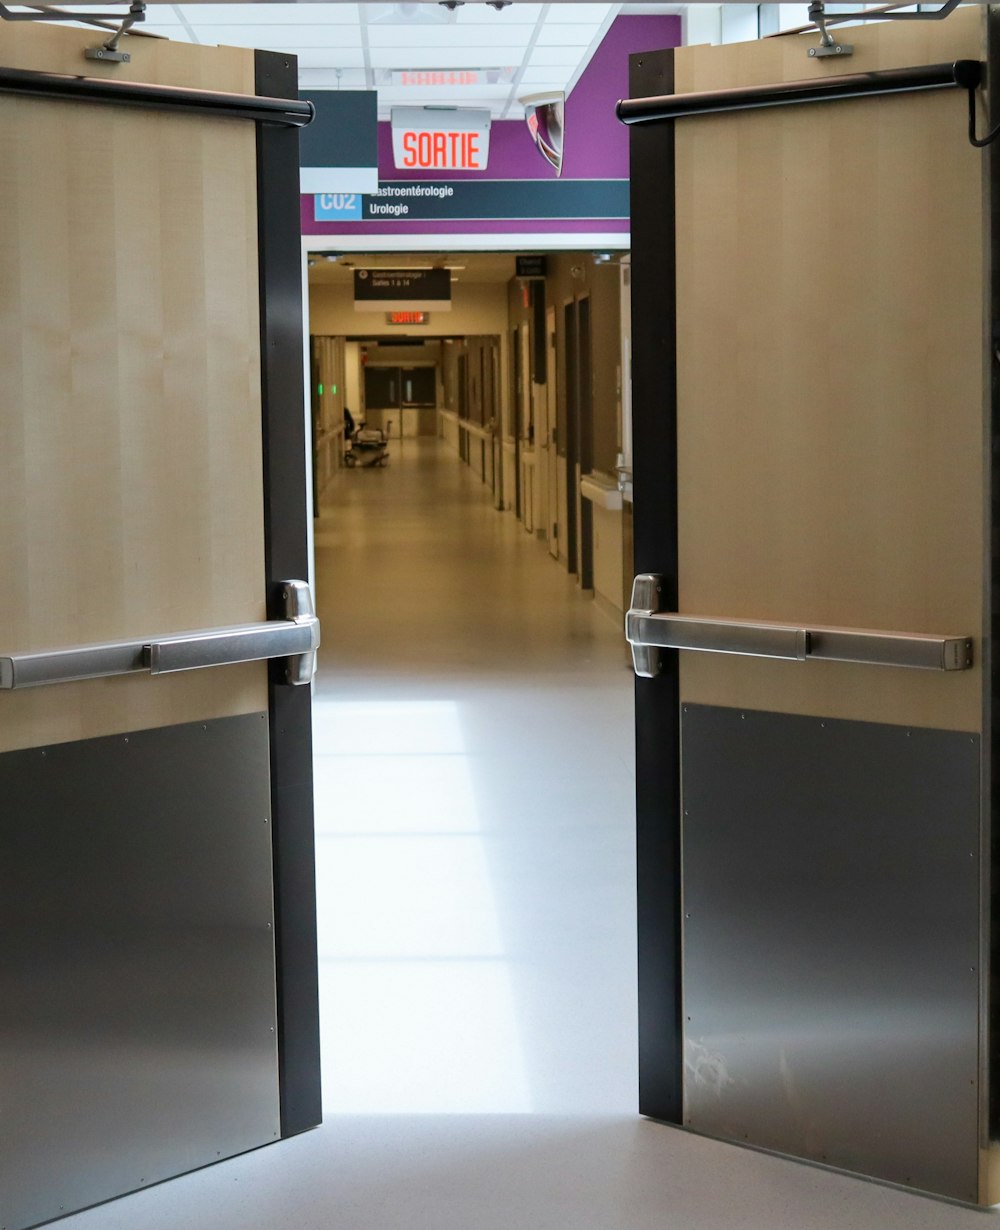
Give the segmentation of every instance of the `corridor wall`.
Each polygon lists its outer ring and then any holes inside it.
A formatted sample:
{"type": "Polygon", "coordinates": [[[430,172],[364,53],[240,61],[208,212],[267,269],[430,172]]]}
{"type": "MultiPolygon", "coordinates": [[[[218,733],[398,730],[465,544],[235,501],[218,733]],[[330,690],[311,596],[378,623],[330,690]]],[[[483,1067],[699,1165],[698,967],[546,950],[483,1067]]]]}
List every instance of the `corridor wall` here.
{"type": "Polygon", "coordinates": [[[318,505],[319,498],[335,473],[341,467],[344,433],[343,409],[346,403],[346,364],[345,343],[342,337],[312,336],[311,341],[311,392],[313,443],[314,503],[318,505]]]}
{"type": "MultiPolygon", "coordinates": [[[[612,484],[615,462],[622,443],[621,391],[622,369],[620,330],[620,277],[617,262],[596,263],[592,252],[549,253],[545,283],[546,304],[555,310],[555,370],[545,371],[545,382],[556,385],[556,422],[550,425],[550,440],[534,439],[541,451],[553,444],[557,451],[558,497],[552,500],[553,514],[537,519],[546,540],[558,539],[558,557],[565,563],[580,556],[579,550],[568,551],[568,533],[580,536],[580,529],[566,531],[569,518],[565,504],[573,492],[576,528],[584,521],[578,474],[569,482],[567,455],[571,398],[567,373],[572,351],[567,337],[565,308],[589,300],[590,341],[589,388],[582,391],[585,420],[580,426],[585,439],[586,463],[582,473],[594,473],[603,485],[612,484]]],[[[596,602],[616,619],[624,611],[622,510],[593,502],[590,521],[593,547],[592,585],[596,602]]],[[[507,289],[511,329],[526,323],[532,332],[532,351],[536,321],[524,289],[527,284],[514,278],[507,289]]]]}
{"type": "Polygon", "coordinates": [[[499,394],[499,346],[502,335],[448,339],[443,347],[441,372],[443,384],[439,422],[439,434],[484,483],[489,483],[498,509],[511,507],[513,480],[497,462],[500,442],[503,438],[503,425],[509,417],[504,411],[499,394]]]}

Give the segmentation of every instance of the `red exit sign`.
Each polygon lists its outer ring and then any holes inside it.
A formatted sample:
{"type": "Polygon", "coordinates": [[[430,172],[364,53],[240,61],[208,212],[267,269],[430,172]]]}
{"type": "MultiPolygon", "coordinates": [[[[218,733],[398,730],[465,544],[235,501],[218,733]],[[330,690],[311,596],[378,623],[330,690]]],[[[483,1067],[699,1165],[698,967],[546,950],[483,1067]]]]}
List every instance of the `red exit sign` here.
{"type": "Polygon", "coordinates": [[[409,87],[475,85],[480,83],[481,73],[473,70],[424,70],[422,71],[404,71],[392,74],[394,83],[409,87]]]}
{"type": "Polygon", "coordinates": [[[480,133],[473,131],[418,131],[410,130],[401,132],[400,141],[403,159],[396,165],[406,169],[458,169],[479,170],[485,168],[486,163],[481,146],[480,133]]]}
{"type": "Polygon", "coordinates": [[[387,323],[391,325],[421,325],[429,323],[430,315],[428,312],[420,311],[401,311],[387,312],[387,323]]]}
{"type": "Polygon", "coordinates": [[[489,110],[441,107],[400,107],[392,109],[393,158],[396,167],[407,171],[438,170],[478,171],[487,169],[491,120],[489,110]]]}

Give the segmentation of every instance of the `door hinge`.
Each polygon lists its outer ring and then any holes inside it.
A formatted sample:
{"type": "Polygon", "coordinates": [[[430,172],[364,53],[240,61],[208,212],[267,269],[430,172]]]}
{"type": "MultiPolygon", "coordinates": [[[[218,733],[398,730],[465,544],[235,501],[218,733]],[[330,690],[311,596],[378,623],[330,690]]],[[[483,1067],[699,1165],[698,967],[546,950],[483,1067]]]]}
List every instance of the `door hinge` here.
{"type": "Polygon", "coordinates": [[[553,523],[552,528],[552,536],[553,540],[558,539],[558,523],[553,523]]]}

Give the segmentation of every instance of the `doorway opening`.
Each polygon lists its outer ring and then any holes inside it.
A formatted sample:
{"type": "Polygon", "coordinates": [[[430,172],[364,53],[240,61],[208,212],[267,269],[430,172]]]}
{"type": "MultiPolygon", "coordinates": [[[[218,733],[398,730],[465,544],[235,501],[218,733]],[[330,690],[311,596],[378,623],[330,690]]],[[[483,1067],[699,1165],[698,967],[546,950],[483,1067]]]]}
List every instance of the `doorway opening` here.
{"type": "Polygon", "coordinates": [[[593,298],[607,304],[599,343],[613,348],[604,368],[619,367],[619,269],[597,266],[589,253],[549,255],[550,276],[531,284],[515,278],[513,253],[447,255],[457,269],[451,308],[418,325],[390,326],[386,316],[355,310],[351,283],[358,267],[434,263],[434,256],[395,254],[313,255],[310,276],[311,365],[317,500],[315,524],[317,599],[325,634],[316,689],[316,768],[321,980],[323,988],[327,1114],[629,1114],[634,1112],[634,928],[631,686],[618,625],[594,599],[594,562],[613,543],[607,606],[621,608],[621,513],[589,524],[606,535],[575,556],[592,561],[589,577],[569,568],[569,504],[579,507],[584,463],[593,471],[597,454],[567,456],[566,415],[611,409],[609,426],[576,433],[603,440],[609,486],[621,434],[615,397],[597,398],[596,347],[578,344],[593,298]],[[387,434],[389,464],[369,470],[342,465],[344,406],[356,421],[387,434]],[[569,348],[560,328],[565,299],[573,305],[576,334],[569,348]],[[567,353],[578,388],[572,402],[566,392],[567,353]]]}

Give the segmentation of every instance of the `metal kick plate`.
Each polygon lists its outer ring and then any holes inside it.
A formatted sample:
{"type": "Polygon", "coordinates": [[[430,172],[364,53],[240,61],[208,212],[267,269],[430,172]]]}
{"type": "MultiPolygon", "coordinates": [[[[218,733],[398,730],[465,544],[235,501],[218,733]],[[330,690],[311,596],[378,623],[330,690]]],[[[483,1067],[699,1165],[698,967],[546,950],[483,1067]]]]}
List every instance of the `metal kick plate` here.
{"type": "Polygon", "coordinates": [[[979,736],[967,734],[684,704],[682,711],[683,837],[684,1122],[695,1130],[966,1201],[978,1200],[979,868],[979,736]]]}
{"type": "Polygon", "coordinates": [[[0,1038],[0,1227],[19,1230],[273,1141],[279,1136],[267,715],[252,714],[0,755],[0,1038]]]}

